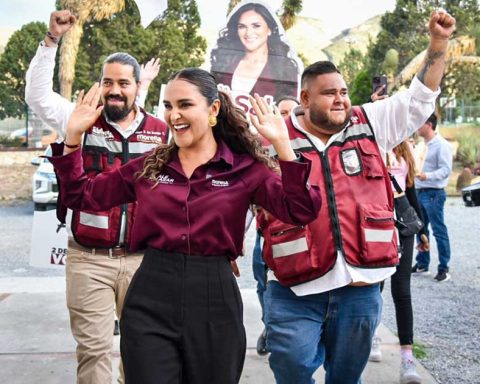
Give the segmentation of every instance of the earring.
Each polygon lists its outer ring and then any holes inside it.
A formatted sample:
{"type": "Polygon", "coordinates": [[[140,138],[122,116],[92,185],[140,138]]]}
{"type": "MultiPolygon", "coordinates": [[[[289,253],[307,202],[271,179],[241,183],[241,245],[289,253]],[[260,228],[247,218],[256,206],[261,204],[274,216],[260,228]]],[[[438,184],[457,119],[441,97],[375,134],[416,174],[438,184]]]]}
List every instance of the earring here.
{"type": "Polygon", "coordinates": [[[209,115],[208,118],[208,125],[211,127],[215,127],[213,126],[217,125],[217,117],[214,115],[209,115]]]}

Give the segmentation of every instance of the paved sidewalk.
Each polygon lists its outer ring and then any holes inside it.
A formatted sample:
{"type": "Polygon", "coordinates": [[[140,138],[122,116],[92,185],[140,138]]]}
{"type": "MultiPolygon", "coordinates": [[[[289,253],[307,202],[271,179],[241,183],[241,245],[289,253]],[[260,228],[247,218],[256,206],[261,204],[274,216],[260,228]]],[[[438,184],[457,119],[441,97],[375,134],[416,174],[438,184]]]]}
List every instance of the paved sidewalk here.
{"type": "MultiPolygon", "coordinates": [[[[12,384],[57,384],[74,383],[76,366],[75,355],[75,344],[69,329],[68,315],[65,304],[65,286],[64,277],[49,277],[45,278],[0,278],[0,377],[2,382],[12,384]]],[[[273,375],[268,366],[268,358],[257,356],[255,348],[257,338],[263,328],[260,319],[260,308],[254,289],[243,289],[242,293],[245,311],[245,323],[247,334],[247,354],[241,384],[274,384],[273,375]]],[[[369,363],[363,375],[363,384],[397,384],[399,380],[399,355],[398,340],[385,326],[380,326],[379,334],[383,341],[382,345],[383,359],[382,363],[369,363]]],[[[418,373],[423,377],[422,384],[436,384],[436,380],[417,362],[418,373]]],[[[118,375],[116,367],[119,359],[119,337],[115,337],[114,354],[114,373],[118,375]]],[[[319,383],[323,383],[323,369],[319,368],[315,376],[319,383]]]]}

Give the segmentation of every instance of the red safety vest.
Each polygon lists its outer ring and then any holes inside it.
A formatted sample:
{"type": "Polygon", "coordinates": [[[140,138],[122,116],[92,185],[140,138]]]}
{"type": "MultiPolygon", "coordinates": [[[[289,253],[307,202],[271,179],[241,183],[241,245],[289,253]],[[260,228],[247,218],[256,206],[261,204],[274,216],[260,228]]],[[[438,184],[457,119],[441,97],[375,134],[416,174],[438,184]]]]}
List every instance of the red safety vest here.
{"type": "MultiPolygon", "coordinates": [[[[85,134],[82,149],[82,155],[86,174],[90,177],[94,178],[97,174],[119,168],[130,160],[140,156],[156,147],[159,143],[166,143],[168,138],[168,127],[164,122],[142,111],[146,116],[135,132],[127,140],[118,131],[108,124],[102,115],[85,134]]],[[[136,206],[136,202],[118,206],[106,211],[73,210],[71,227],[74,238],[77,242],[85,247],[100,248],[111,248],[123,243],[128,248],[130,243],[131,235],[136,206]],[[120,238],[122,218],[123,216],[125,224],[125,238],[120,238]]],[[[67,209],[62,205],[57,212],[58,219],[64,224],[67,209]]]]}
{"type": "Polygon", "coordinates": [[[309,182],[320,187],[323,204],[317,219],[306,226],[294,226],[286,224],[270,216],[260,215],[259,219],[265,241],[263,251],[264,260],[282,285],[291,286],[315,279],[322,276],[332,269],[336,261],[338,251],[342,252],[348,264],[362,268],[375,268],[395,266],[398,262],[397,236],[394,225],[394,207],[391,183],[372,130],[361,107],[354,107],[351,120],[341,135],[322,152],[318,151],[306,135],[295,128],[289,118],[287,122],[292,147],[312,162],[309,182]]]}

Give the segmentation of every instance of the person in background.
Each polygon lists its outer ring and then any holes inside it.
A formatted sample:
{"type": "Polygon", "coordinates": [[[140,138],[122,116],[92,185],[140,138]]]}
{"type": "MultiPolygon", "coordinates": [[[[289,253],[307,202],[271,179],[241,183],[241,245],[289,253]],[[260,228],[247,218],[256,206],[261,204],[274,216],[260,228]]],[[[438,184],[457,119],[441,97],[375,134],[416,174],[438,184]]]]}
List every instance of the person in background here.
{"type": "MultiPolygon", "coordinates": [[[[264,319],[264,304],[263,295],[266,289],[267,275],[267,268],[262,256],[262,250],[263,246],[261,233],[263,233],[257,221],[257,231],[255,243],[253,251],[252,264],[253,276],[257,283],[257,294],[261,306],[262,318],[262,323],[264,319]]],[[[294,97],[288,96],[281,96],[277,104],[280,114],[284,118],[288,117],[293,109],[299,105],[299,102],[294,97]]],[[[266,348],[266,330],[264,328],[257,341],[256,350],[259,355],[266,355],[268,352],[266,348]]],[[[256,214],[260,214],[261,207],[255,208],[256,214]]]]}
{"type": "Polygon", "coordinates": [[[242,252],[246,213],[251,202],[258,204],[290,223],[305,224],[317,216],[321,201],[318,189],[307,183],[310,163],[296,156],[290,145],[285,124],[277,109],[272,109],[258,95],[251,101],[256,113],[251,119],[256,128],[274,146],[280,161],[281,177],[275,169],[275,163],[265,154],[260,141],[250,130],[246,116],[232,104],[230,97],[217,89],[214,77],[206,71],[195,68],[186,68],[172,75],[167,84],[163,101],[165,109],[164,117],[172,131],[173,142],[167,145],[160,144],[150,153],[140,157],[113,171],[90,178],[84,173],[79,146],[82,135],[101,114],[102,107],[97,107],[101,91],[97,83],[84,95],[83,90],[79,95],[76,108],[68,123],[65,143],[54,145],[52,162],[64,188],[64,202],[71,208],[99,211],[137,200],[137,215],[132,227],[131,251],[146,249],[144,258],[130,285],[121,319],[121,351],[127,383],[204,383],[231,384],[239,382],[245,355],[245,338],[241,296],[229,262],[242,252]]]}
{"type": "MultiPolygon", "coordinates": [[[[449,266],[448,266],[451,256],[451,252],[448,231],[444,217],[444,207],[446,199],[446,188],[452,169],[453,157],[451,148],[448,142],[436,131],[437,123],[437,116],[433,113],[421,127],[418,131],[419,135],[424,139],[426,146],[426,153],[423,165],[415,180],[415,187],[422,211],[425,227],[431,226],[437,245],[439,260],[436,276],[433,278],[438,282],[444,282],[450,280],[449,266]]],[[[419,250],[416,256],[416,263],[412,268],[412,273],[417,275],[429,273],[430,253],[428,250],[419,250]]],[[[429,232],[427,228],[427,237],[429,236],[429,232]]]]}
{"type": "Polygon", "coordinates": [[[216,46],[211,53],[211,67],[210,72],[215,76],[220,88],[230,93],[235,103],[242,107],[247,106],[246,110],[248,113],[248,96],[257,93],[268,100],[272,104],[278,101],[279,97],[287,95],[294,97],[298,96],[299,77],[301,70],[295,59],[296,55],[291,47],[282,40],[284,32],[282,26],[266,6],[256,1],[248,1],[240,4],[230,13],[226,28],[221,31],[216,46]]]}
{"type": "Polygon", "coordinates": [[[383,155],[409,137],[433,112],[445,66],[445,57],[449,40],[455,28],[455,19],[444,11],[434,11],[428,23],[430,41],[424,62],[408,89],[378,102],[352,107],[344,79],[331,62],[317,62],[306,68],[302,75],[301,108],[296,108],[286,121],[292,146],[312,161],[311,183],[320,186],[324,203],[317,219],[305,226],[293,226],[271,218],[264,225],[264,259],[269,267],[267,288],[264,297],[269,363],[278,384],[310,384],[314,382],[312,375],[322,364],[325,370],[325,384],[358,384],[368,360],[373,334],[380,320],[382,304],[379,284],[395,272],[398,261],[397,237],[394,225],[393,191],[383,155]]]}
{"type": "MultiPolygon", "coordinates": [[[[142,259],[142,253],[130,251],[131,229],[136,211],[135,203],[115,207],[100,213],[76,209],[71,216],[71,225],[66,227],[70,231],[66,269],[66,296],[72,333],[77,343],[77,383],[112,383],[111,355],[114,329],[113,310],[120,319],[124,300],[131,279],[142,259]]],[[[158,61],[150,61],[144,69],[144,84],[140,83],[141,69],[136,59],[125,53],[114,53],[104,61],[101,74],[103,112],[84,135],[81,145],[86,171],[90,177],[115,169],[166,141],[168,137],[168,129],[165,123],[149,115],[134,102],[138,96],[140,104],[144,102],[148,86],[158,72],[158,61]]],[[[67,123],[76,105],[53,91],[53,76],[58,42],[77,20],[68,10],[53,11],[50,16],[49,30],[31,62],[26,77],[25,99],[30,108],[45,122],[65,134],[67,123]]],[[[61,184],[60,189],[58,216],[61,222],[66,222],[66,208],[61,204],[63,193],[61,184]]],[[[119,383],[123,383],[123,373],[120,365],[119,383]]],[[[78,145],[67,141],[66,145],[78,145]]]]}

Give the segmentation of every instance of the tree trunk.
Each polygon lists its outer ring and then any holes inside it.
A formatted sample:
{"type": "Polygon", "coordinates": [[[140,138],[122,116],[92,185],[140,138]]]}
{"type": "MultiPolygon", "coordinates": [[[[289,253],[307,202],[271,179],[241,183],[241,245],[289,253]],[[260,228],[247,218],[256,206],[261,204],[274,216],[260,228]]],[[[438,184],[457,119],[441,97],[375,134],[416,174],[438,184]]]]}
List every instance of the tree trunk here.
{"type": "Polygon", "coordinates": [[[76,59],[80,43],[83,33],[83,24],[78,22],[64,35],[60,51],[59,79],[60,85],[60,94],[68,100],[71,100],[73,83],[75,74],[76,59]]]}

